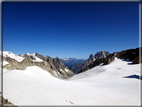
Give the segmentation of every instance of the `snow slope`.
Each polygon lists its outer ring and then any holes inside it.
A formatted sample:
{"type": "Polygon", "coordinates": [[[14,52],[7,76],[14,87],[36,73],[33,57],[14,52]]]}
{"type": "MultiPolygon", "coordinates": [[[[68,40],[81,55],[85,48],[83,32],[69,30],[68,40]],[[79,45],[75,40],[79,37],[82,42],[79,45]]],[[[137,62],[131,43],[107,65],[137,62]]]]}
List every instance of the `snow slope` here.
{"type": "MultiPolygon", "coordinates": [[[[6,57],[7,56],[11,58],[17,60],[15,61],[21,62],[24,58],[20,56],[18,56],[15,54],[11,52],[5,51],[3,51],[3,56],[6,57]]],[[[35,56],[35,52],[34,54],[27,53],[27,55],[32,56],[37,60],[33,60],[31,61],[38,62],[42,62],[43,60],[35,56]]],[[[4,65],[5,63],[8,64],[6,62],[3,62],[4,65]]],[[[1,51],[0,54],[1,56],[1,51]]]]}
{"type": "Polygon", "coordinates": [[[31,54],[31,56],[35,57],[36,60],[31,60],[37,62],[42,62],[43,60],[35,56],[35,53],[31,54]]]}
{"type": "MultiPolygon", "coordinates": [[[[21,62],[24,58],[16,55],[16,54],[11,53],[13,52],[3,51],[3,56],[6,57],[7,56],[18,61],[19,62],[21,62]]],[[[1,56],[1,51],[0,54],[1,56]]]]}
{"type": "Polygon", "coordinates": [[[134,105],[139,105],[141,104],[140,97],[140,82],[141,80],[134,78],[123,78],[130,75],[139,74],[140,72],[140,64],[130,65],[128,61],[124,61],[120,59],[115,58],[115,59],[111,64],[103,66],[100,65],[93,68],[87,71],[74,76],[65,81],[66,80],[61,80],[51,76],[48,72],[36,66],[28,67],[24,70],[8,70],[4,69],[3,72],[3,96],[13,103],[17,105],[72,105],[134,105]]]}

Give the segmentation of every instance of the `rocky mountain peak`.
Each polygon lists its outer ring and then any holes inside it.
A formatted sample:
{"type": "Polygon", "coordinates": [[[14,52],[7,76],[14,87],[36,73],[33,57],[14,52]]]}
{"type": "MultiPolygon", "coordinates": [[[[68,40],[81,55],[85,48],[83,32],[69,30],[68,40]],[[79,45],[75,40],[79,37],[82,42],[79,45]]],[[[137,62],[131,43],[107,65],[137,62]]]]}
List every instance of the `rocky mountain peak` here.
{"type": "MultiPolygon", "coordinates": [[[[132,49],[124,50],[120,52],[115,52],[111,54],[107,53],[109,52],[98,52],[96,55],[96,56],[99,55],[101,56],[101,58],[96,59],[94,62],[92,62],[88,65],[82,68],[79,72],[80,73],[92,68],[96,66],[96,65],[100,65],[102,62],[104,66],[105,65],[106,65],[111,63],[115,58],[116,57],[122,59],[133,61],[131,64],[137,64],[142,62],[142,58],[139,62],[139,48],[135,48],[137,49],[132,49]],[[106,57],[102,57],[103,56],[103,53],[105,53],[106,57]]],[[[142,50],[142,47],[140,47],[141,48],[142,50]]]]}
{"type": "Polygon", "coordinates": [[[94,55],[95,59],[98,59],[106,57],[108,54],[109,56],[109,52],[105,51],[102,51],[98,52],[94,55]]]}
{"type": "MultiPolygon", "coordinates": [[[[32,54],[28,53],[26,53],[23,58],[23,60],[18,62],[17,60],[13,59],[12,58],[5,55],[5,58],[3,55],[3,60],[7,61],[8,62],[10,63],[8,64],[3,66],[4,69],[14,70],[15,69],[24,70],[26,67],[31,66],[38,66],[43,69],[47,71],[52,75],[58,78],[67,78],[75,74],[65,66],[64,63],[62,63],[58,57],[54,58],[52,58],[49,56],[45,56],[45,59],[44,56],[37,53],[32,54]],[[36,57],[42,58],[44,60],[38,61],[40,60],[36,57]]],[[[22,56],[21,54],[20,56],[22,56]]]]}
{"type": "Polygon", "coordinates": [[[32,55],[36,55],[35,56],[39,54],[36,52],[32,55]]]}
{"type": "Polygon", "coordinates": [[[94,60],[94,58],[93,54],[90,54],[89,59],[94,60]]]}
{"type": "Polygon", "coordinates": [[[50,63],[53,63],[53,59],[49,56],[47,56],[49,55],[45,56],[45,60],[50,63]]]}
{"type": "Polygon", "coordinates": [[[53,58],[53,61],[59,63],[57,64],[61,64],[61,60],[56,56],[54,60],[53,58]]]}
{"type": "Polygon", "coordinates": [[[36,60],[35,57],[33,57],[30,53],[26,53],[24,56],[25,59],[34,60],[36,60]]]}
{"type": "Polygon", "coordinates": [[[34,55],[39,58],[43,60],[44,60],[44,56],[40,54],[39,55],[36,51],[34,54],[34,55]]]}
{"type": "Polygon", "coordinates": [[[20,54],[17,56],[24,57],[24,55],[22,54],[20,54]]]}

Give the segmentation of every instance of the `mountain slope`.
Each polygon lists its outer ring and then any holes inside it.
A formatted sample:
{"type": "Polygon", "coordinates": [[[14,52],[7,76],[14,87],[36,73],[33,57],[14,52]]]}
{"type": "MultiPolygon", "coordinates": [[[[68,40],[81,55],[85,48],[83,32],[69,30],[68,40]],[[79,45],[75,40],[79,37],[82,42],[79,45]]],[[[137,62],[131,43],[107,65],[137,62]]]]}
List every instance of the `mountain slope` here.
{"type": "MultiPolygon", "coordinates": [[[[110,63],[114,60],[115,57],[121,58],[121,59],[133,61],[132,64],[138,64],[139,62],[139,48],[135,48],[137,49],[132,49],[124,50],[120,52],[114,52],[113,54],[107,55],[107,56],[103,58],[97,59],[96,60],[91,62],[89,65],[87,65],[81,69],[78,73],[80,73],[92,68],[102,63],[104,64],[102,65],[106,65],[110,63]]],[[[140,47],[141,48],[142,50],[142,47],[140,47]]],[[[142,58],[141,61],[142,63],[142,58]]]]}
{"type": "Polygon", "coordinates": [[[24,55],[22,55],[22,54],[18,56],[10,52],[3,52],[3,65],[4,63],[3,67],[4,69],[13,70],[15,69],[22,70],[26,69],[26,67],[31,66],[36,66],[40,67],[45,70],[49,72],[50,72],[50,74],[56,77],[61,78],[67,78],[75,74],[65,66],[64,63],[62,63],[58,57],[54,58],[52,58],[48,56],[44,57],[41,55],[37,53],[32,54],[28,53],[24,55]]]}
{"type": "Polygon", "coordinates": [[[63,80],[58,79],[51,76],[50,73],[36,66],[30,66],[28,67],[24,70],[10,70],[4,69],[3,72],[3,96],[13,103],[13,104],[21,106],[24,105],[42,106],[56,105],[60,106],[65,105],[75,105],[82,106],[80,105],[93,106],[107,106],[105,105],[112,106],[119,106],[123,105],[130,106],[138,106],[141,104],[140,93],[140,80],[136,78],[130,78],[127,76],[135,75],[139,75],[140,71],[140,68],[141,64],[130,65],[131,61],[127,61],[116,58],[115,57],[113,62],[107,65],[102,66],[100,65],[81,73],[74,76],[65,81],[63,80]]]}
{"type": "Polygon", "coordinates": [[[73,72],[77,74],[82,68],[88,65],[93,61],[100,58],[106,57],[106,55],[109,55],[109,52],[105,51],[99,51],[101,52],[97,52],[93,57],[93,54],[90,54],[89,58],[83,62],[78,64],[74,64],[69,67],[69,69],[73,71],[73,72]],[[95,60],[95,58],[96,58],[96,59],[95,60]]]}

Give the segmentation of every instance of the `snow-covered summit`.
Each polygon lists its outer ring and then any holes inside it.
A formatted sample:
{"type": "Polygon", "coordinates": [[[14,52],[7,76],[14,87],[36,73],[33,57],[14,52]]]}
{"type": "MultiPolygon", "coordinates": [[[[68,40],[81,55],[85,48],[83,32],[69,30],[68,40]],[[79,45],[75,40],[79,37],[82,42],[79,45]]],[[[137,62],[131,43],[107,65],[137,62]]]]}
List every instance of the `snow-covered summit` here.
{"type": "MultiPolygon", "coordinates": [[[[36,56],[34,55],[36,54],[27,53],[24,55],[20,54],[19,56],[11,52],[5,51],[3,51],[3,56],[5,57],[9,57],[13,59],[14,59],[19,62],[23,61],[23,59],[27,56],[25,55],[30,56],[31,56],[35,59],[29,59],[35,62],[40,62],[44,61],[36,56]]],[[[1,56],[1,52],[0,54],[1,56]]]]}
{"type": "MultiPolygon", "coordinates": [[[[21,62],[24,58],[17,55],[11,52],[5,51],[3,51],[3,56],[5,57],[9,57],[16,60],[16,61],[21,62]]],[[[1,51],[0,54],[1,56],[1,51]]]]}
{"type": "Polygon", "coordinates": [[[29,59],[35,62],[40,62],[44,61],[36,56],[35,57],[35,53],[31,54],[32,53],[27,53],[23,56],[27,57],[25,56],[27,55],[32,57],[34,57],[29,59]]]}

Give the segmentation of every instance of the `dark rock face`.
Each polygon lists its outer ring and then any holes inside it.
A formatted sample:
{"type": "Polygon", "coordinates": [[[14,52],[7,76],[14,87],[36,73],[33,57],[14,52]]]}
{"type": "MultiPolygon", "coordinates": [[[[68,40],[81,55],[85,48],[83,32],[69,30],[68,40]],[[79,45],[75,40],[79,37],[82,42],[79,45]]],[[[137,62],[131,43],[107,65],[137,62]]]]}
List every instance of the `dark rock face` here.
{"type": "Polygon", "coordinates": [[[99,52],[98,52],[94,55],[95,59],[99,59],[105,57],[107,56],[105,55],[109,55],[109,52],[105,51],[101,51],[99,52]]]}
{"type": "Polygon", "coordinates": [[[94,60],[94,56],[91,54],[90,54],[89,58],[83,62],[78,64],[74,64],[69,67],[69,69],[73,71],[73,72],[77,74],[82,68],[89,64],[94,60]]]}
{"type": "MultiPolygon", "coordinates": [[[[101,52],[97,52],[93,57],[93,54],[90,54],[89,58],[83,62],[78,64],[74,64],[69,67],[69,69],[73,71],[73,72],[77,74],[82,68],[90,64],[91,64],[91,62],[95,60],[96,58],[96,60],[102,58],[103,58],[107,55],[109,55],[109,52],[105,51],[99,51],[101,52]]],[[[88,67],[87,66],[87,68],[88,68],[88,67]]]]}
{"type": "MultiPolygon", "coordinates": [[[[139,56],[142,56],[142,55],[139,55],[139,48],[134,49],[124,50],[120,52],[118,52],[116,53],[116,57],[123,59],[129,59],[131,62],[133,59],[133,64],[138,64],[139,63],[139,56]]],[[[141,61],[140,62],[142,62],[142,58],[141,61]]],[[[141,48],[142,50],[142,47],[140,47],[141,48]]]]}
{"type": "MultiPolygon", "coordinates": [[[[133,64],[138,64],[139,62],[139,57],[135,57],[137,58],[134,58],[133,64]]],[[[142,63],[142,60],[141,61],[142,63]]]]}
{"type": "Polygon", "coordinates": [[[103,61],[104,65],[110,64],[115,58],[115,54],[114,56],[115,53],[111,54],[110,54],[105,57],[107,58],[104,58],[104,63],[103,61]]]}
{"type": "Polygon", "coordinates": [[[96,59],[96,60],[92,62],[88,65],[82,68],[78,73],[80,73],[92,68],[96,66],[102,64],[100,63],[104,63],[104,65],[111,63],[115,58],[114,52],[113,54],[108,55],[104,58],[96,59]]]}
{"type": "MultiPolygon", "coordinates": [[[[140,62],[139,60],[139,48],[135,48],[137,49],[132,49],[126,50],[119,52],[115,52],[112,54],[106,55],[106,57],[105,58],[101,58],[97,59],[93,62],[92,62],[88,65],[82,68],[78,73],[80,73],[92,68],[96,66],[101,64],[102,62],[104,66],[105,65],[106,65],[111,63],[115,58],[116,57],[120,58],[121,59],[129,59],[129,60],[134,62],[131,64],[135,64],[142,63],[142,58],[140,62]]],[[[140,47],[141,48],[142,50],[142,47],[140,47]]]]}
{"type": "Polygon", "coordinates": [[[35,52],[35,56],[36,56],[41,59],[44,60],[44,56],[35,52]]]}
{"type": "Polygon", "coordinates": [[[94,60],[95,59],[92,53],[89,57],[90,60],[94,60]]]}
{"type": "Polygon", "coordinates": [[[24,57],[25,58],[31,60],[36,60],[35,57],[34,57],[30,55],[25,54],[24,57]]]}

